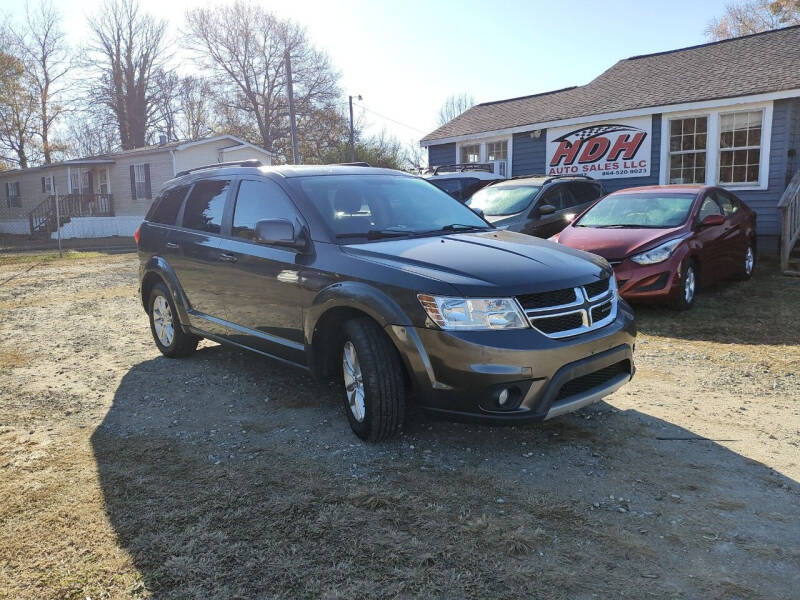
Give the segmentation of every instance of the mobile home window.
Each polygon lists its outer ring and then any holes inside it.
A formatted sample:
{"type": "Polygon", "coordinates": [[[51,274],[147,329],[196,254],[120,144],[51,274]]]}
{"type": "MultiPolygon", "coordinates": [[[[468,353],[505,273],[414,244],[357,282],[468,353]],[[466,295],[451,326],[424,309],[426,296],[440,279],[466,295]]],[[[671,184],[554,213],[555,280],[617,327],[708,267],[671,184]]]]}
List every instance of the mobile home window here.
{"type": "Polygon", "coordinates": [[[474,144],[470,145],[466,145],[461,147],[461,163],[476,163],[480,162],[480,144],[474,144]]]}
{"type": "Polygon", "coordinates": [[[146,184],[145,165],[144,163],[134,164],[135,184],[136,198],[146,198],[147,196],[146,184]]]}
{"type": "Polygon", "coordinates": [[[759,180],[761,149],[761,138],[763,115],[763,110],[756,110],[720,114],[719,184],[757,184],[759,180]]]}
{"type": "Polygon", "coordinates": [[[674,119],[670,121],[669,155],[669,184],[705,183],[706,177],[707,126],[708,116],[699,116],[680,119],[674,119]]]}
{"type": "Polygon", "coordinates": [[[100,169],[98,177],[99,177],[99,192],[102,194],[108,194],[108,169],[100,169]]]}
{"type": "Polygon", "coordinates": [[[6,187],[7,205],[9,208],[14,207],[21,207],[21,202],[19,186],[19,182],[7,182],[6,187]]]}

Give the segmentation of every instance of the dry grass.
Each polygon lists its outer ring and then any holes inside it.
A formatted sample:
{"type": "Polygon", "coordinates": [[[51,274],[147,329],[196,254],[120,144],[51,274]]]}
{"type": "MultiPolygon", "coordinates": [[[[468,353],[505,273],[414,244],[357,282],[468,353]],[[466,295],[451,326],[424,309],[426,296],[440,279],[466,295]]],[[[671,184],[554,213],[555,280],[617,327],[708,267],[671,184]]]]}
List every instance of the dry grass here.
{"type": "Polygon", "coordinates": [[[41,263],[49,263],[62,260],[69,260],[90,259],[105,256],[99,252],[87,251],[64,250],[60,258],[57,251],[52,251],[37,253],[32,253],[28,252],[0,254],[0,266],[20,264],[41,263]]]}

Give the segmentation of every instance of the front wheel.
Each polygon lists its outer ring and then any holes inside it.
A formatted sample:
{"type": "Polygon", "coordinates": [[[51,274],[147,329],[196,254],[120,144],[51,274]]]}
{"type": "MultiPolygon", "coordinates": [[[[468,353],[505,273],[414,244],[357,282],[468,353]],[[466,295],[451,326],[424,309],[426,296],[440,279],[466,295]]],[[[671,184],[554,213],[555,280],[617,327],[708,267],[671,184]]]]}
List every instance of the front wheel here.
{"type": "Polygon", "coordinates": [[[752,241],[749,240],[738,272],[738,279],[743,280],[747,280],[751,278],[754,270],[755,262],[755,250],[752,241]]]}
{"type": "Polygon", "coordinates": [[[342,381],[344,385],[344,408],[351,427],[358,437],[370,442],[380,441],[395,435],[403,422],[405,405],[405,390],[402,365],[399,355],[387,336],[375,322],[368,318],[360,318],[349,321],[345,324],[341,347],[342,381]]]}
{"type": "Polygon", "coordinates": [[[671,306],[677,310],[689,310],[693,305],[695,300],[697,285],[697,273],[696,268],[693,262],[687,261],[683,267],[681,273],[679,288],[671,306]]]}

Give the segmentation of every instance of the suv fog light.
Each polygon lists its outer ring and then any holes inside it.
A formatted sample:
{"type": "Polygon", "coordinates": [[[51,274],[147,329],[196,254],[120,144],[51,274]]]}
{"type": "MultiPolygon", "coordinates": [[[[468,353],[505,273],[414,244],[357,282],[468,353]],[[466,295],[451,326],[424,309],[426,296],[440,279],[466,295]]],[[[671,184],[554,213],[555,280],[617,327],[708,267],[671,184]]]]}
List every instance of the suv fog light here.
{"type": "Polygon", "coordinates": [[[505,406],[505,405],[508,400],[510,393],[509,395],[509,390],[506,388],[501,391],[498,396],[498,404],[501,406],[505,406]]]}

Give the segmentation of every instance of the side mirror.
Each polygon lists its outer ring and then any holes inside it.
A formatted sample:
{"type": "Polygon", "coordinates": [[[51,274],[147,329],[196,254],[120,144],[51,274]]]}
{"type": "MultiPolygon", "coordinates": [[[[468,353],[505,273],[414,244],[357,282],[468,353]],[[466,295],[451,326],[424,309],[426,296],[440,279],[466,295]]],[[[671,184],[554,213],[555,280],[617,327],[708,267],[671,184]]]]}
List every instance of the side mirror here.
{"type": "Polygon", "coordinates": [[[543,216],[552,214],[556,212],[556,207],[550,204],[543,204],[537,207],[537,214],[543,216]]]}
{"type": "Polygon", "coordinates": [[[481,208],[475,207],[474,208],[470,207],[472,211],[480,217],[485,219],[485,215],[483,210],[481,208]]]}
{"type": "Polygon", "coordinates": [[[707,216],[700,222],[700,227],[709,227],[721,225],[725,223],[725,216],[717,214],[712,214],[707,216]]]}
{"type": "Polygon", "coordinates": [[[300,250],[305,248],[305,240],[296,233],[294,226],[289,220],[283,219],[265,219],[257,222],[255,228],[254,241],[264,244],[290,247],[300,250]]]}

